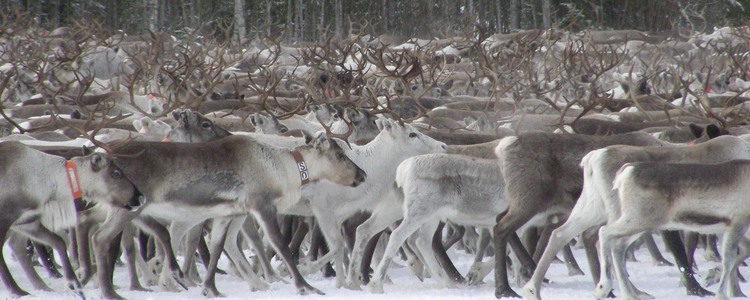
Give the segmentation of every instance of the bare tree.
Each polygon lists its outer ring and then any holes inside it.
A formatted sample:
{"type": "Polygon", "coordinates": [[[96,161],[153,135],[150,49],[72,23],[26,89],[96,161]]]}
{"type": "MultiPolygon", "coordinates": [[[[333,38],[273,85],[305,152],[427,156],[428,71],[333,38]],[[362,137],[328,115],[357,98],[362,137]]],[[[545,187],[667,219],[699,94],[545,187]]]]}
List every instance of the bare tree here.
{"type": "Polygon", "coordinates": [[[550,0],[542,0],[543,27],[544,29],[550,28],[552,22],[551,17],[550,0]]]}
{"type": "Polygon", "coordinates": [[[244,40],[246,36],[245,10],[245,5],[244,0],[235,0],[234,11],[234,38],[240,46],[244,43],[244,40]]]}
{"type": "Polygon", "coordinates": [[[159,4],[159,0],[144,0],[144,4],[146,11],[146,15],[148,27],[148,30],[153,31],[158,31],[159,4]]]}

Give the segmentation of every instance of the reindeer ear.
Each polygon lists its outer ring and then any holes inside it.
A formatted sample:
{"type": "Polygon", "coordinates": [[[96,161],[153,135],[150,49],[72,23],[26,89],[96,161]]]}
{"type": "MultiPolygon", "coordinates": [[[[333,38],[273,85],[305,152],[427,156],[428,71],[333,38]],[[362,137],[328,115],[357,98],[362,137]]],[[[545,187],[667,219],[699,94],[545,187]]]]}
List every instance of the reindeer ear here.
{"type": "Polygon", "coordinates": [[[325,134],[324,133],[320,133],[313,139],[312,144],[312,146],[316,149],[323,151],[328,149],[330,146],[329,140],[325,134]]]}
{"type": "Polygon", "coordinates": [[[705,129],[705,133],[709,139],[712,139],[725,134],[721,129],[720,127],[714,124],[708,124],[705,129]]]}
{"type": "Polygon", "coordinates": [[[141,119],[135,119],[132,124],[137,132],[140,132],[143,127],[144,127],[141,119]]]}
{"type": "Polygon", "coordinates": [[[263,124],[263,120],[260,116],[260,115],[256,113],[251,115],[250,116],[250,120],[253,126],[257,126],[256,127],[263,124]]]}
{"type": "Polygon", "coordinates": [[[99,153],[94,153],[91,158],[90,160],[92,169],[95,171],[98,171],[107,167],[108,164],[108,160],[103,154],[99,153]]]}
{"type": "Polygon", "coordinates": [[[447,90],[451,89],[454,83],[454,79],[450,79],[450,80],[442,85],[443,90],[447,90]]]}
{"type": "Polygon", "coordinates": [[[306,130],[302,130],[302,128],[300,131],[302,134],[305,140],[305,144],[310,144],[315,137],[315,136],[306,130]]]}
{"type": "Polygon", "coordinates": [[[180,115],[182,112],[182,110],[178,109],[176,109],[171,112],[172,117],[176,120],[174,121],[179,121],[180,119],[180,115]]]}
{"type": "Polygon", "coordinates": [[[704,132],[704,128],[699,125],[692,123],[691,122],[688,126],[690,130],[694,137],[699,138],[703,136],[704,132]]]}
{"type": "Polygon", "coordinates": [[[379,131],[383,131],[384,130],[384,126],[383,124],[384,120],[378,119],[374,121],[379,131]]]}
{"type": "Polygon", "coordinates": [[[92,150],[85,145],[83,145],[81,151],[82,149],[82,155],[85,156],[89,155],[93,153],[93,150],[92,150]]]}

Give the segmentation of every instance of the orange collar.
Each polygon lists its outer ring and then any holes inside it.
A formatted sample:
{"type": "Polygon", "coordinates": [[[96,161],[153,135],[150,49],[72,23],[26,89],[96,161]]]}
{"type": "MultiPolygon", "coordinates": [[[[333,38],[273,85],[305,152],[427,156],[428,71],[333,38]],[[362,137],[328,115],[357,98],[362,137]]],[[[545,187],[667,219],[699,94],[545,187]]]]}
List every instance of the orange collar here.
{"type": "Polygon", "coordinates": [[[80,186],[80,182],[78,176],[77,168],[75,164],[72,160],[67,160],[65,166],[69,184],[74,200],[82,200],[82,194],[80,186]]]}
{"type": "Polygon", "coordinates": [[[304,185],[309,183],[309,175],[306,164],[300,152],[294,149],[291,153],[297,165],[297,166],[301,180],[301,185],[304,185]]]}

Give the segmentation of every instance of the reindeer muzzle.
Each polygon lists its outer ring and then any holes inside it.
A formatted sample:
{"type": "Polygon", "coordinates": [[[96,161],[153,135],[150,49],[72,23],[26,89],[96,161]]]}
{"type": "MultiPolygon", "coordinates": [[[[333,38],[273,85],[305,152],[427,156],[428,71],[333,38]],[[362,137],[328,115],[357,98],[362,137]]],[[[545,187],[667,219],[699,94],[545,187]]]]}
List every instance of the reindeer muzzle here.
{"type": "Polygon", "coordinates": [[[136,211],[147,202],[146,197],[145,195],[144,195],[136,188],[132,196],[125,208],[132,212],[136,211]]]}

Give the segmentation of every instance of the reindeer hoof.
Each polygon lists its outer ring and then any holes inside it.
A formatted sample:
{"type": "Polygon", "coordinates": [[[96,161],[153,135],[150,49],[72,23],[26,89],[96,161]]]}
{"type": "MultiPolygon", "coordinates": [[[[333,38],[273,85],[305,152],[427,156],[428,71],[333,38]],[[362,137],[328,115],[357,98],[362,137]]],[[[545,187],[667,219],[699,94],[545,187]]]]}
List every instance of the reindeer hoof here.
{"type": "Polygon", "coordinates": [[[499,287],[499,288],[495,290],[495,296],[497,299],[506,298],[521,298],[520,296],[509,287],[504,287],[506,288],[499,287]]]}
{"type": "Polygon", "coordinates": [[[383,283],[380,281],[372,280],[368,285],[368,290],[371,292],[369,293],[378,294],[384,294],[383,283]]]}
{"type": "Polygon", "coordinates": [[[152,292],[152,290],[145,288],[141,286],[133,286],[129,289],[132,291],[148,292],[152,292]]]}
{"type": "Polygon", "coordinates": [[[594,292],[594,296],[598,299],[609,298],[610,294],[612,294],[612,289],[609,283],[598,283],[596,287],[594,292]]]}
{"type": "Polygon", "coordinates": [[[573,268],[569,268],[568,276],[581,276],[586,274],[579,268],[577,267],[571,267],[573,268]]]}
{"type": "Polygon", "coordinates": [[[301,286],[298,286],[298,292],[300,295],[315,294],[321,295],[325,295],[323,292],[317,289],[306,283],[301,286]]]}
{"type": "Polygon", "coordinates": [[[719,267],[715,267],[717,268],[710,269],[707,274],[705,278],[705,286],[708,287],[719,282],[721,271],[719,267]]]}
{"type": "Polygon", "coordinates": [[[218,291],[215,287],[210,287],[212,288],[204,288],[202,291],[202,295],[209,298],[222,297],[224,296],[220,293],[218,291]]]}
{"type": "Polygon", "coordinates": [[[532,286],[534,285],[530,282],[523,287],[523,298],[529,300],[541,300],[538,289],[536,287],[532,286]]]}
{"type": "Polygon", "coordinates": [[[714,296],[714,293],[710,291],[705,289],[697,284],[696,284],[687,289],[687,293],[688,295],[702,297],[707,297],[714,296]]]}
{"type": "Polygon", "coordinates": [[[101,296],[105,299],[114,300],[124,300],[126,299],[115,292],[113,291],[109,293],[105,293],[101,296]]]}
{"type": "Polygon", "coordinates": [[[353,279],[351,280],[347,278],[344,288],[352,290],[362,290],[361,285],[361,280],[357,279],[353,279]]]}

